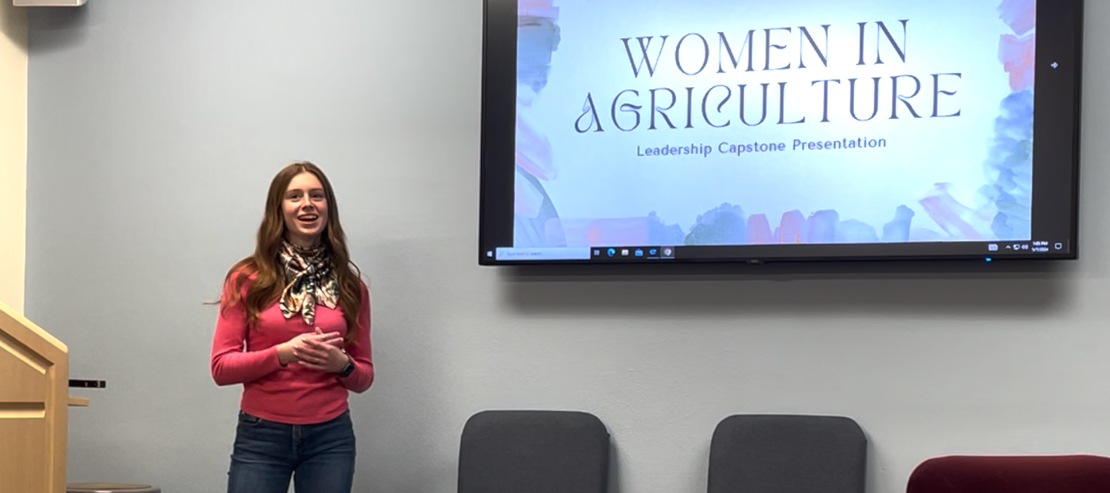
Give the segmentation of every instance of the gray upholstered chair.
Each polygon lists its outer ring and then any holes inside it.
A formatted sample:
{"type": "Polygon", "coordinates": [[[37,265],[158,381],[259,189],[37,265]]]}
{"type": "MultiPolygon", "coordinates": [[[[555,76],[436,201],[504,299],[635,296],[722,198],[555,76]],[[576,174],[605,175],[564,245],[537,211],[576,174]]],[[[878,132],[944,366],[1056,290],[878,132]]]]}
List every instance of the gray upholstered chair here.
{"type": "Polygon", "coordinates": [[[564,411],[483,411],[472,416],[464,427],[461,438],[457,493],[606,493],[608,488],[610,437],[606,428],[598,417],[588,413],[564,411]]]}
{"type": "Polygon", "coordinates": [[[708,493],[864,493],[866,472],[867,440],[861,428],[854,420],[844,417],[797,415],[734,415],[726,418],[718,424],[712,436],[708,472],[708,493]]]}

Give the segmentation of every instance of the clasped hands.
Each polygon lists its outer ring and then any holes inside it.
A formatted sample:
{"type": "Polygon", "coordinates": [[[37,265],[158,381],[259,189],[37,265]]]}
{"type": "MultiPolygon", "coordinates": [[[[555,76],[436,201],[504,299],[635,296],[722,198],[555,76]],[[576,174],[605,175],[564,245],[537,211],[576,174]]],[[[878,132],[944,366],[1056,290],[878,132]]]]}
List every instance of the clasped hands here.
{"type": "Polygon", "coordinates": [[[333,373],[340,373],[351,359],[341,347],[342,339],[338,332],[323,333],[317,326],[315,332],[301,334],[278,346],[278,355],[280,363],[284,366],[291,362],[295,361],[306,368],[333,373]]]}

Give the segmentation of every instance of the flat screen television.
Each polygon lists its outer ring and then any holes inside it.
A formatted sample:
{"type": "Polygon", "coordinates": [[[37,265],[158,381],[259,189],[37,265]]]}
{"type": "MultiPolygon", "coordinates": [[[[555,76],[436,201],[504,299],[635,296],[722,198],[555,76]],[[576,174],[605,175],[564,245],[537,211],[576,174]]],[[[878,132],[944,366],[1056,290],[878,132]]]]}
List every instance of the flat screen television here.
{"type": "Polygon", "coordinates": [[[479,264],[749,262],[826,260],[1076,259],[1082,0],[771,0],[485,0],[482,72],[479,264]]]}

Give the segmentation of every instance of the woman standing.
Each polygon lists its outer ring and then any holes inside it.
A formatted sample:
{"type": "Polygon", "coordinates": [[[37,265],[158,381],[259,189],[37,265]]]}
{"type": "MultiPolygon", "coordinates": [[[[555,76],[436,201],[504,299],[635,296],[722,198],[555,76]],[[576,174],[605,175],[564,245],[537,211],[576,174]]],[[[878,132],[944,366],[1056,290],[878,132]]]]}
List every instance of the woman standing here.
{"type": "Polygon", "coordinates": [[[334,192],[324,173],[311,162],[296,162],[284,168],[272,179],[254,253],[233,265],[225,279],[212,345],[211,372],[217,385],[244,385],[228,480],[228,493],[286,493],[292,477],[296,492],[350,493],[356,457],[355,437],[348,407],[348,392],[364,393],[374,380],[370,341],[370,307],[368,290],[351,262],[340,222],[334,192]]]}

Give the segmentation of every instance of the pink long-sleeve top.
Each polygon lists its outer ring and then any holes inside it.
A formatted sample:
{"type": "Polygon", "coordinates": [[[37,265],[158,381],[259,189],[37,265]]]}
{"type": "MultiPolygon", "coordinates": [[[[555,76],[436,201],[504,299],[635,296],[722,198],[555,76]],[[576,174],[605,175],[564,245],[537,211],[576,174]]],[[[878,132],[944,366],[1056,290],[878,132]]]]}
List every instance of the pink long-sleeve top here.
{"type": "Polygon", "coordinates": [[[317,304],[314,325],[307,325],[298,313],[289,319],[284,318],[276,302],[261,312],[257,326],[249,329],[242,301],[225,310],[221,307],[214,331],[211,354],[211,371],[214,381],[220,386],[244,384],[240,407],[244,412],[265,419],[286,424],[309,424],[326,422],[338,416],[348,409],[348,392],[362,393],[370,387],[374,379],[370,338],[370,304],[367,286],[361,284],[361,308],[357,318],[357,331],[353,343],[344,347],[354,362],[356,369],[347,377],[303,367],[297,361],[282,366],[275,347],[302,333],[313,332],[318,327],[324,332],[337,332],[345,336],[347,329],[342,311],[317,304]]]}

